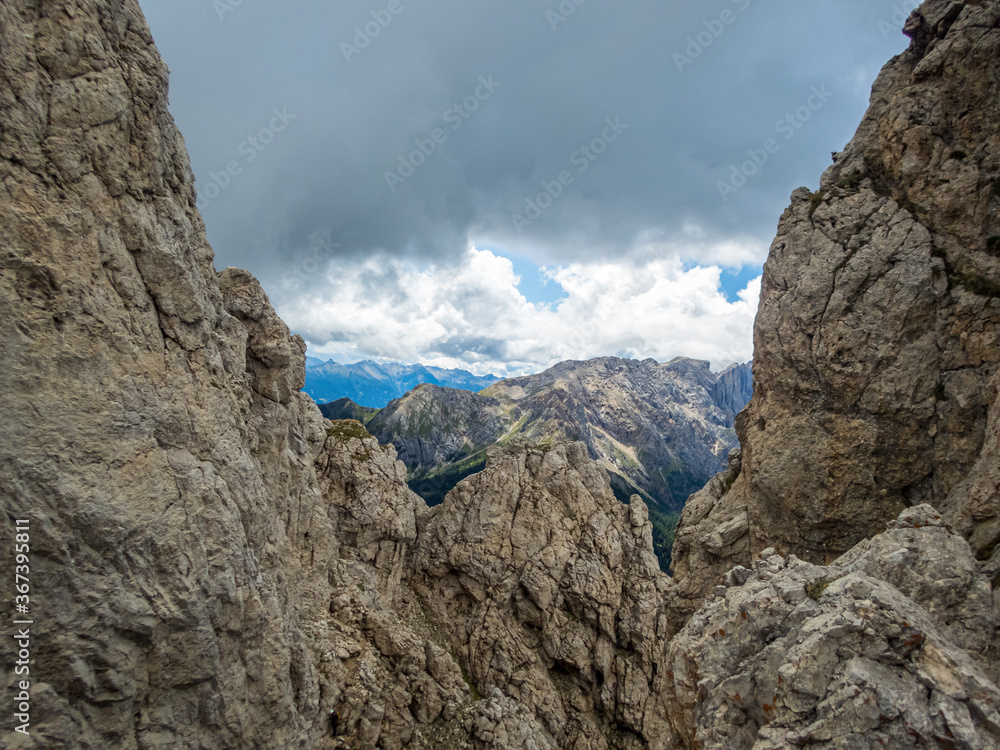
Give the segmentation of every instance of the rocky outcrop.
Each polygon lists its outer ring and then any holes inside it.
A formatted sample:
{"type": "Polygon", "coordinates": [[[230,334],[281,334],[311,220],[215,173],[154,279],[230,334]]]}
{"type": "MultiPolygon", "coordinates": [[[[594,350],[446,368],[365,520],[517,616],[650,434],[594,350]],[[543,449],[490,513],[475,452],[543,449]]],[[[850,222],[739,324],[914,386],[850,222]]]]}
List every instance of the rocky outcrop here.
{"type": "MultiPolygon", "coordinates": [[[[58,748],[294,746],[318,736],[312,727],[321,710],[303,619],[313,616],[305,595],[317,582],[299,556],[300,518],[324,506],[312,466],[324,443],[321,419],[302,387],[304,345],[276,317],[256,283],[241,273],[216,274],[197,209],[186,152],[166,108],[167,73],[136,3],[81,0],[68,4],[4,3],[0,8],[0,342],[4,363],[0,376],[5,415],[0,426],[0,525],[9,540],[14,517],[30,520],[33,638],[31,737],[3,728],[6,746],[58,748]]],[[[4,670],[4,701],[11,706],[14,672],[4,670]]],[[[0,658],[12,665],[12,641],[4,638],[0,658]]],[[[5,611],[13,612],[12,589],[3,588],[5,611]]]]}
{"type": "Polygon", "coordinates": [[[400,458],[415,476],[427,475],[437,469],[481,451],[498,440],[508,432],[511,424],[498,400],[468,391],[429,385],[420,385],[400,399],[394,400],[370,420],[369,428],[382,442],[393,444],[400,458]]]}
{"type": "Polygon", "coordinates": [[[747,405],[753,394],[753,383],[752,362],[738,364],[733,364],[719,374],[714,391],[714,400],[716,404],[724,413],[728,424],[734,424],[738,413],[747,405]]]}
{"type": "Polygon", "coordinates": [[[638,361],[608,357],[582,362],[564,362],[539,375],[507,380],[490,387],[483,393],[508,404],[514,418],[526,420],[519,433],[536,441],[556,439],[579,440],[587,444],[592,458],[600,460],[614,477],[620,477],[626,496],[632,491],[640,491],[660,509],[679,510],[687,496],[724,465],[726,456],[735,443],[727,405],[718,403],[715,396],[726,393],[707,362],[680,357],[662,365],[652,360],[638,361]]]}
{"type": "Polygon", "coordinates": [[[666,607],[671,597],[672,581],[658,570],[646,507],[637,495],[628,506],[615,499],[605,474],[589,457],[582,443],[539,447],[517,442],[505,448],[492,448],[486,470],[461,482],[423,522],[416,556],[417,586],[436,621],[450,623],[451,645],[479,688],[495,688],[533,710],[542,729],[543,748],[669,748],[670,733],[665,721],[662,698],[652,686],[662,645],[674,632],[666,607]]]}
{"type": "Polygon", "coordinates": [[[997,2],[928,1],[906,22],[911,48],[887,65],[874,85],[870,109],[853,140],[824,175],[818,193],[798,189],[783,217],[764,270],[760,308],[755,327],[754,397],[736,423],[742,447],[742,472],[720,489],[701,493],[682,518],[674,554],[678,569],[700,571],[682,586],[695,602],[730,568],[769,546],[815,563],[827,563],[880,529],[906,506],[930,502],[973,541],[979,556],[989,557],[996,548],[1000,502],[996,470],[996,379],[1000,350],[1000,131],[997,127],[1000,92],[1000,6],[997,2]],[[741,527],[746,533],[719,546],[713,535],[725,523],[741,527]]]}
{"type": "MultiPolygon", "coordinates": [[[[358,731],[399,742],[411,708],[425,718],[463,702],[474,715],[471,693],[449,656],[418,639],[423,655],[403,680],[390,645],[376,646],[390,606],[405,611],[400,582],[422,502],[405,488],[404,470],[389,451],[356,449],[353,438],[324,421],[303,388],[305,344],[278,319],[255,279],[241,270],[214,272],[184,147],[166,108],[167,73],[135,1],[80,0],[69,4],[4,3],[0,8],[0,334],[0,386],[6,415],[0,426],[0,528],[12,540],[13,518],[30,521],[32,642],[30,731],[26,737],[4,721],[1,745],[21,748],[332,747],[330,711],[345,706],[344,727],[356,718],[348,711],[372,680],[398,689],[379,723],[370,713],[357,718],[358,731]],[[345,591],[371,605],[356,624],[345,591]]],[[[5,705],[13,705],[17,675],[5,669],[2,686],[5,705]]],[[[0,640],[0,660],[13,665],[12,639],[0,640]]],[[[4,611],[14,612],[12,588],[3,588],[4,611]]]]}
{"type": "Polygon", "coordinates": [[[720,583],[721,573],[729,570],[724,561],[750,561],[751,555],[748,513],[721,501],[723,497],[732,500],[728,495],[742,469],[742,451],[735,448],[730,454],[726,470],[716,475],[701,490],[689,496],[676,531],[672,557],[671,572],[679,585],[674,603],[676,610],[688,616],[699,608],[707,592],[720,583]]]}
{"type": "Polygon", "coordinates": [[[996,655],[983,655],[995,626],[990,582],[979,570],[966,542],[944,527],[941,515],[926,505],[904,511],[885,533],[863,542],[826,568],[767,549],[756,556],[751,568],[733,568],[710,602],[696,614],[670,644],[663,666],[668,682],[665,705],[681,747],[711,750],[741,750],[797,747],[1000,748],[1000,692],[995,683],[997,667],[996,655]]]}

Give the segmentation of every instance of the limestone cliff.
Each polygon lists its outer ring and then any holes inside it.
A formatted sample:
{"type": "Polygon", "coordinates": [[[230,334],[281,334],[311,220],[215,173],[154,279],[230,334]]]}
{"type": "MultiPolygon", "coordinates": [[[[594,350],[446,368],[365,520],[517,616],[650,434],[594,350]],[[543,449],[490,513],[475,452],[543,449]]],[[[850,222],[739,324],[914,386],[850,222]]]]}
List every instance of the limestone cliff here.
{"type": "Polygon", "coordinates": [[[663,700],[672,726],[677,730],[677,747],[711,750],[772,750],[791,748],[1000,748],[1000,691],[996,684],[997,663],[984,655],[995,627],[990,580],[980,572],[966,541],[946,528],[940,515],[927,505],[905,510],[884,533],[864,541],[825,568],[768,548],[757,555],[749,568],[735,567],[710,599],[668,646],[661,667],[670,680],[663,700]]]}
{"type": "Polygon", "coordinates": [[[1000,538],[996,402],[1000,336],[1000,27],[999,3],[929,0],[907,20],[910,48],[885,66],[874,86],[870,108],[854,138],[822,177],[818,193],[798,189],[782,218],[764,270],[760,308],[755,327],[754,397],[736,423],[743,453],[739,472],[724,476],[693,498],[683,515],[674,552],[675,568],[693,605],[731,567],[770,546],[822,565],[876,532],[906,507],[930,502],[973,543],[977,556],[990,559],[1000,538]]]}
{"type": "MultiPolygon", "coordinates": [[[[0,371],[5,416],[0,427],[0,476],[5,540],[15,517],[31,521],[35,661],[32,667],[32,737],[3,731],[7,746],[50,748],[298,746],[316,735],[321,706],[308,625],[329,604],[317,593],[327,586],[325,570],[307,562],[334,532],[312,468],[327,439],[314,404],[302,393],[304,345],[278,320],[256,282],[241,271],[216,274],[198,213],[185,147],[167,111],[167,74],[136,2],[81,0],[69,3],[4,2],[0,7],[0,341],[4,364],[0,371]]],[[[9,637],[0,646],[3,664],[12,664],[9,637]]],[[[12,612],[11,590],[4,586],[4,606],[12,612]]],[[[5,668],[5,689],[14,674],[5,668]]]]}

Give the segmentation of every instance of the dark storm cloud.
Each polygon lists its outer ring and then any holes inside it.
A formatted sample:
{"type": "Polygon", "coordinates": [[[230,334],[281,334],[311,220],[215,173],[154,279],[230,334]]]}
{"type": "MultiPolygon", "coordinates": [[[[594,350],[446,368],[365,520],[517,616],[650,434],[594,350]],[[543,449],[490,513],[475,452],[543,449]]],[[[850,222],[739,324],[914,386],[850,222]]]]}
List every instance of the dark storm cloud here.
{"type": "MultiPolygon", "coordinates": [[[[186,138],[217,263],[249,266],[267,286],[308,257],[348,259],[375,252],[445,263],[464,254],[470,239],[483,239],[547,263],[624,253],[643,238],[668,240],[695,225],[704,244],[749,237],[765,247],[792,188],[815,184],[832,151],[844,147],[866,107],[869,87],[882,62],[906,46],[897,21],[914,5],[875,0],[821,0],[817,2],[614,0],[301,0],[145,0],[142,4],[172,73],[171,108],[186,138]],[[723,201],[719,186],[763,149],[767,158],[723,201]],[[336,249],[317,252],[315,236],[326,236],[336,249]],[[815,89],[831,94],[815,108],[815,89]]],[[[303,284],[308,287],[320,275],[306,272],[303,284]]]]}

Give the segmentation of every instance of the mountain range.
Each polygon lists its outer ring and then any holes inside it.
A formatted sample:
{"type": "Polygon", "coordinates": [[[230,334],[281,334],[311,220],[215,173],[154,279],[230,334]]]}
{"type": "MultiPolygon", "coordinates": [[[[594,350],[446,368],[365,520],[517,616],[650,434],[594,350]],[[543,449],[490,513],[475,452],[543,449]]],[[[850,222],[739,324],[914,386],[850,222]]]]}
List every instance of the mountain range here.
{"type": "Polygon", "coordinates": [[[590,456],[608,472],[614,493],[626,503],[632,494],[640,494],[651,509],[660,561],[667,566],[677,517],[687,497],[725,467],[728,453],[737,443],[733,427],[736,414],[752,397],[751,363],[734,365],[719,374],[712,373],[709,362],[678,357],[665,365],[650,359],[642,361],[606,357],[585,361],[565,361],[539,374],[500,381],[477,393],[425,384],[390,402],[383,410],[367,409],[345,398],[320,407],[325,417],[360,420],[383,444],[392,444],[408,470],[409,485],[431,505],[437,505],[458,482],[485,467],[488,449],[520,437],[534,444],[548,445],[568,440],[584,442],[590,456]]]}
{"type": "Polygon", "coordinates": [[[360,405],[378,408],[385,406],[390,400],[400,397],[418,385],[428,383],[451,388],[478,391],[498,381],[494,375],[477,376],[465,370],[441,368],[417,364],[411,365],[392,362],[380,363],[368,360],[352,364],[341,364],[312,357],[306,357],[306,382],[303,390],[319,404],[330,402],[345,397],[360,405]]]}

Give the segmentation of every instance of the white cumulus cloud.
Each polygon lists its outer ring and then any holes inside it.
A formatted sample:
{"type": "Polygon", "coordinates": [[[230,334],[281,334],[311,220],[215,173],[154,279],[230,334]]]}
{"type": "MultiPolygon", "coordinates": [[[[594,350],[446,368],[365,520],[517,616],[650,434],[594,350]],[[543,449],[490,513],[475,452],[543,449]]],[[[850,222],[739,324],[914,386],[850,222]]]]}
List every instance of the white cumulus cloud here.
{"type": "Polygon", "coordinates": [[[489,251],[472,248],[454,265],[421,268],[400,259],[373,259],[332,267],[324,284],[311,285],[308,297],[283,296],[278,310],[292,329],[308,340],[311,354],[344,362],[373,359],[413,362],[509,376],[539,371],[559,361],[611,355],[665,361],[679,355],[710,360],[716,369],[752,358],[752,328],[760,290],[760,277],[750,281],[734,303],[727,300],[720,286],[721,267],[713,266],[686,267],[676,256],[580,262],[542,269],[550,284],[559,284],[565,295],[555,303],[530,302],[519,288],[521,281],[510,259],[489,251]]]}

